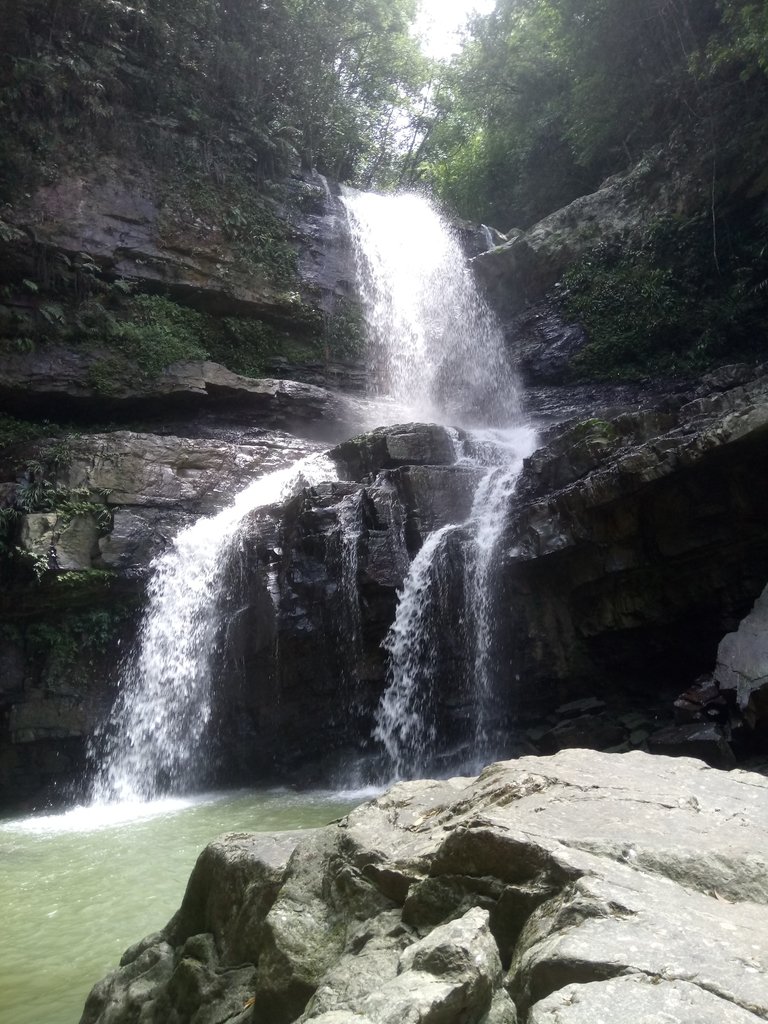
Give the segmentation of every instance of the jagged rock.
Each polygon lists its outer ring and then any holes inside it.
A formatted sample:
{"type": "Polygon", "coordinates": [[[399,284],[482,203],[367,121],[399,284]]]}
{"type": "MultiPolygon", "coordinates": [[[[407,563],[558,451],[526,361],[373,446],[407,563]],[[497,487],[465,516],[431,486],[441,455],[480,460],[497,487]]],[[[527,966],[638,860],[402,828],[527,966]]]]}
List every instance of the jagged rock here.
{"type": "Polygon", "coordinates": [[[656,175],[655,169],[644,162],[625,175],[616,175],[606,180],[596,192],[579,198],[541,220],[525,232],[517,229],[507,232],[507,240],[474,258],[472,264],[481,282],[488,291],[495,307],[505,314],[515,314],[528,303],[538,301],[558,280],[569,265],[598,245],[621,244],[625,246],[637,241],[647,226],[665,212],[672,210],[678,215],[697,206],[704,194],[703,187],[669,174],[656,175]],[[638,203],[638,194],[642,194],[644,200],[638,203]]]}
{"type": "Polygon", "coordinates": [[[511,666],[505,681],[510,704],[518,713],[541,712],[566,699],[590,693],[603,698],[618,691],[640,693],[670,691],[670,707],[683,679],[692,679],[711,668],[718,639],[732,626],[734,609],[746,611],[768,579],[768,544],[763,526],[768,509],[764,480],[768,467],[768,379],[759,377],[725,391],[718,389],[684,404],[666,402],[658,408],[605,420],[590,420],[550,435],[549,443],[527,459],[511,509],[503,542],[502,615],[512,626],[499,641],[496,664],[511,666]]]}
{"type": "Polygon", "coordinates": [[[99,527],[93,515],[77,515],[63,525],[57,512],[31,513],[24,515],[21,525],[20,546],[26,551],[47,564],[52,558],[55,563],[52,567],[67,571],[89,569],[98,558],[99,527]]]}
{"type": "Polygon", "coordinates": [[[294,362],[281,357],[266,360],[265,369],[270,377],[281,379],[288,379],[338,391],[362,394],[367,391],[371,383],[371,374],[364,362],[294,362]]]}
{"type": "MultiPolygon", "coordinates": [[[[150,560],[167,548],[174,535],[202,514],[216,513],[251,482],[269,471],[286,467],[320,446],[284,433],[252,428],[240,443],[123,431],[86,435],[75,434],[16,446],[3,452],[0,471],[20,477],[7,498],[30,483],[27,465],[44,465],[51,450],[57,452],[56,494],[100,506],[107,516],[79,513],[68,520],[58,511],[28,513],[19,519],[18,533],[12,542],[51,570],[31,589],[9,579],[0,596],[0,611],[13,632],[15,660],[21,662],[21,677],[15,671],[12,685],[2,686],[0,736],[0,793],[6,802],[46,796],[54,786],[60,791],[83,776],[86,746],[112,703],[119,664],[114,645],[134,631],[150,560]],[[87,633],[81,656],[81,629],[87,633]]],[[[239,606],[229,613],[230,659],[219,685],[223,720],[234,723],[228,737],[240,736],[237,719],[260,721],[251,700],[242,694],[239,606]]],[[[272,606],[259,565],[255,565],[242,602],[254,609],[249,620],[248,650],[254,654],[254,678],[262,679],[273,632],[272,606]]],[[[230,743],[231,755],[226,765],[234,764],[251,743],[248,737],[230,743]]]]}
{"type": "Polygon", "coordinates": [[[635,413],[640,409],[657,406],[664,401],[678,407],[693,398],[694,389],[690,381],[661,379],[630,382],[598,382],[555,385],[535,384],[526,388],[523,398],[526,413],[532,422],[550,430],[556,424],[583,422],[585,418],[612,419],[624,413],[635,413]]]}
{"type": "Polygon", "coordinates": [[[382,427],[344,442],[330,451],[329,456],[337,465],[344,479],[360,480],[364,477],[374,475],[384,469],[391,469],[401,466],[448,466],[456,462],[456,452],[451,436],[445,428],[432,424],[412,423],[388,427],[382,427]]]}
{"type": "Polygon", "coordinates": [[[710,722],[703,722],[669,726],[652,733],[648,739],[648,747],[651,752],[665,755],[693,757],[699,758],[716,767],[727,768],[735,766],[736,759],[728,741],[728,737],[720,725],[710,722]]]}
{"type": "Polygon", "coordinates": [[[103,495],[108,506],[140,508],[174,508],[198,514],[218,510],[238,491],[263,474],[286,466],[318,447],[277,431],[264,431],[261,436],[238,445],[220,442],[124,431],[118,431],[107,434],[96,434],[68,440],[69,462],[58,473],[60,485],[72,488],[87,488],[94,496],[103,495]]]}
{"type": "Polygon", "coordinates": [[[185,988],[185,1018],[208,1024],[228,1014],[236,1021],[394,1024],[403,1021],[515,1024],[517,1019],[546,1024],[577,1024],[598,1019],[664,1021],[754,1024],[768,1015],[768,881],[768,779],[745,772],[720,773],[694,760],[569,750],[548,758],[527,758],[490,766],[478,778],[406,783],[352,812],[345,820],[303,837],[222,837],[197,863],[181,911],[166,929],[129,950],[118,969],[95,987],[87,1003],[83,1024],[129,1024],[140,1009],[145,1024],[161,1024],[178,1003],[193,960],[206,968],[202,980],[185,988]],[[251,992],[252,1017],[233,1008],[251,992]],[[414,900],[413,893],[431,885],[431,900],[414,900]],[[234,972],[227,966],[237,955],[248,958],[234,972]],[[231,943],[246,927],[248,944],[231,943]]]}
{"type": "Polygon", "coordinates": [[[741,622],[737,631],[726,635],[718,647],[714,677],[722,691],[732,692],[740,709],[752,727],[768,728],[768,586],[762,592],[750,612],[741,622]]]}
{"type": "Polygon", "coordinates": [[[588,342],[587,334],[580,325],[565,323],[561,315],[555,307],[547,303],[538,303],[512,319],[505,327],[507,346],[519,374],[526,385],[562,383],[570,377],[572,360],[588,342]]]}

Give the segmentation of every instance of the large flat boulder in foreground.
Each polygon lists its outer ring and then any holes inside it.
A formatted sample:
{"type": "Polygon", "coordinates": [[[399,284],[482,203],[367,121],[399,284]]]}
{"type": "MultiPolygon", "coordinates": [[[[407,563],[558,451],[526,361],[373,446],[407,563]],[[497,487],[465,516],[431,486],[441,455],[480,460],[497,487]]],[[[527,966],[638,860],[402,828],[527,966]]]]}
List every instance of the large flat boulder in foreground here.
{"type": "Polygon", "coordinates": [[[403,783],[324,830],[280,836],[226,835],[202,853],[180,910],[164,931],[128,950],[118,969],[93,988],[82,1024],[172,1021],[355,1024],[586,1024],[635,1021],[652,1024],[757,1024],[768,1016],[768,779],[741,771],[722,773],[695,760],[569,750],[547,758],[530,757],[489,766],[478,778],[403,783]]]}

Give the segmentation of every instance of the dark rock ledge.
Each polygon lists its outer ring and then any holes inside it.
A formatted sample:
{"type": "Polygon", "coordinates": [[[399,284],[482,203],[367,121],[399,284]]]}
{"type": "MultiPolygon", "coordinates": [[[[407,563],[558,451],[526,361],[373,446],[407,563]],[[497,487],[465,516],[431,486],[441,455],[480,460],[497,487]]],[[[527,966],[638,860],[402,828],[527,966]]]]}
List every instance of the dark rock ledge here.
{"type": "Polygon", "coordinates": [[[284,1024],[313,1021],[319,1024],[583,1024],[642,1020],[646,1024],[756,1024],[768,1017],[768,779],[745,772],[722,773],[690,759],[568,750],[549,758],[528,758],[490,766],[477,778],[404,783],[324,829],[303,833],[225,835],[206,848],[195,866],[181,908],[165,929],[127,950],[118,969],[94,986],[81,1024],[171,1023],[284,1024]]]}

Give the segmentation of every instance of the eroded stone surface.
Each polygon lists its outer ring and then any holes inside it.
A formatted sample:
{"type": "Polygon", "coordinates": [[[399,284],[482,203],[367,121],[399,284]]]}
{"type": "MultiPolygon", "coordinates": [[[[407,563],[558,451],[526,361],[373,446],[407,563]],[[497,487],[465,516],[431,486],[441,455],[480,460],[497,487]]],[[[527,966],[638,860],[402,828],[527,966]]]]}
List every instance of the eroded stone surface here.
{"type": "Polygon", "coordinates": [[[187,994],[189,1018],[200,1024],[221,1020],[252,969],[253,1016],[233,1016],[237,1021],[396,1024],[593,1024],[598,1020],[646,1020],[651,1024],[751,1024],[768,1018],[768,779],[745,772],[722,773],[694,760],[569,750],[548,758],[528,758],[491,765],[478,778],[401,784],[332,825],[304,837],[224,837],[203,854],[189,884],[184,907],[166,930],[129,950],[121,967],[92,991],[85,1024],[125,1024],[142,1000],[142,1021],[153,1024],[180,986],[178,972],[192,954],[207,965],[206,983],[187,994]],[[229,943],[250,913],[264,928],[251,927],[247,962],[230,978],[221,966],[235,955],[229,943]],[[211,929],[208,938],[185,934],[201,927],[211,929]]]}

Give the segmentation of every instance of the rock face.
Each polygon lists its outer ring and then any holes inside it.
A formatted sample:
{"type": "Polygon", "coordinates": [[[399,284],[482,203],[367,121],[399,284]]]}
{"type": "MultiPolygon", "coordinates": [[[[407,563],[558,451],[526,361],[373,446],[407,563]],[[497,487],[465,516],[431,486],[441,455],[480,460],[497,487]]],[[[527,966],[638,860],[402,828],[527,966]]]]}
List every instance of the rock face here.
{"type": "Polygon", "coordinates": [[[538,302],[556,282],[570,264],[598,244],[632,244],[649,224],[662,213],[683,214],[696,207],[704,193],[703,182],[685,181],[660,169],[641,164],[627,174],[611,177],[594,193],[581,197],[543,219],[526,231],[512,228],[496,246],[474,258],[473,266],[487,290],[495,308],[505,317],[520,312],[527,304],[538,302]]]}
{"type": "Polygon", "coordinates": [[[732,692],[740,709],[746,716],[751,725],[759,727],[764,733],[768,728],[768,587],[761,594],[751,611],[740,624],[738,630],[725,636],[718,648],[714,678],[721,691],[732,692]]]}
{"type": "Polygon", "coordinates": [[[251,522],[246,539],[248,564],[256,568],[271,561],[278,600],[274,623],[276,658],[273,669],[274,688],[269,699],[264,699],[264,657],[252,640],[261,633],[250,625],[263,619],[264,607],[256,600],[242,616],[242,658],[255,669],[261,659],[261,698],[241,720],[254,722],[252,747],[283,770],[300,768],[303,779],[316,770],[323,779],[341,764],[369,750],[373,716],[385,684],[386,655],[380,646],[395,616],[397,597],[413,557],[430,531],[468,516],[476,478],[473,471],[453,464],[456,453],[445,429],[426,424],[410,424],[381,428],[340,445],[329,453],[346,480],[307,490],[281,509],[271,527],[258,515],[251,522]]]}
{"type": "MultiPolygon", "coordinates": [[[[201,515],[215,513],[258,476],[289,465],[320,446],[283,432],[252,427],[237,444],[224,440],[118,431],[30,443],[3,450],[0,466],[6,499],[11,501],[31,487],[48,488],[70,503],[46,512],[18,513],[12,538],[22,564],[31,560],[49,569],[40,580],[7,579],[0,600],[4,629],[0,659],[0,799],[7,804],[63,796],[75,780],[85,778],[85,756],[89,738],[108,713],[119,671],[119,649],[134,637],[150,561],[168,546],[170,538],[201,515]],[[56,453],[55,482],[42,480],[51,451],[56,453]]],[[[264,607],[263,582],[257,566],[250,590],[259,609],[264,607]]],[[[252,626],[251,647],[264,642],[265,631],[252,626]]]]}
{"type": "Polygon", "coordinates": [[[301,318],[301,297],[317,301],[318,294],[347,296],[352,273],[340,223],[334,231],[335,205],[315,180],[295,181],[295,188],[304,190],[313,200],[310,211],[302,216],[300,202],[295,212],[274,206],[273,214],[292,221],[292,233],[301,252],[299,289],[304,295],[280,287],[242,261],[223,224],[216,222],[215,216],[179,216],[165,206],[170,182],[158,182],[148,168],[135,161],[132,167],[122,160],[103,159],[88,172],[61,175],[55,184],[41,187],[14,208],[9,222],[17,230],[0,247],[0,262],[33,268],[43,251],[53,259],[59,254],[75,260],[85,253],[104,274],[127,278],[150,290],[162,289],[178,299],[208,311],[228,315],[244,314],[292,323],[301,318]]]}
{"type": "Polygon", "coordinates": [[[669,402],[654,411],[585,422],[562,432],[530,458],[522,476],[504,542],[503,594],[499,612],[511,626],[497,655],[500,664],[512,664],[526,683],[522,688],[509,681],[518,710],[596,693],[606,699],[619,688],[642,695],[711,670],[718,639],[746,612],[768,578],[768,553],[762,523],[768,497],[764,484],[768,449],[767,381],[762,377],[724,389],[714,379],[702,386],[699,397],[678,407],[669,402]]]}
{"type": "Polygon", "coordinates": [[[757,1024],[768,1017],[768,860],[768,781],[746,772],[720,773],[692,760],[569,750],[550,758],[528,758],[490,766],[478,778],[402,784],[335,824],[308,834],[226,835],[205,849],[195,867],[181,908],[165,929],[126,951],[119,968],[94,987],[86,1005],[81,1024],[186,1022],[389,1024],[412,1020],[428,1024],[592,1024],[601,1019],[687,1024],[757,1024]]]}
{"type": "Polygon", "coordinates": [[[147,381],[127,359],[120,382],[109,396],[104,396],[88,374],[105,355],[97,350],[80,352],[49,346],[34,352],[3,354],[0,358],[0,397],[7,409],[20,415],[48,414],[112,418],[167,417],[182,413],[236,411],[243,420],[253,420],[277,428],[294,429],[301,433],[311,432],[333,440],[347,436],[356,420],[355,407],[342,397],[316,385],[281,379],[259,379],[240,376],[213,362],[183,362],[172,365],[155,378],[147,381]]]}

